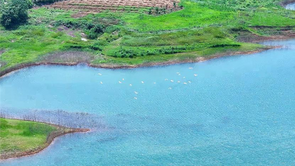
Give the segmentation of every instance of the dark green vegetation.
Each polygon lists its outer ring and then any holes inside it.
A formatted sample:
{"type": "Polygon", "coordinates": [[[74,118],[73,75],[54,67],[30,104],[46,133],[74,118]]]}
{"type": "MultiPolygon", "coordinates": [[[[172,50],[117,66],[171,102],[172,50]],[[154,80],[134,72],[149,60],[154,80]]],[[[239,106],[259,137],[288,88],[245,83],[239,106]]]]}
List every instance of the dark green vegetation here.
{"type": "Polygon", "coordinates": [[[38,148],[46,143],[47,137],[50,133],[57,130],[57,128],[52,126],[41,123],[25,121],[16,120],[12,120],[0,118],[0,157],[5,154],[12,154],[20,152],[23,152],[31,150],[38,148]]]}
{"type": "Polygon", "coordinates": [[[33,9],[29,9],[29,18],[27,23],[13,30],[0,27],[0,72],[21,64],[40,62],[45,62],[60,63],[84,61],[82,60],[76,60],[77,56],[71,57],[60,57],[59,51],[85,51],[91,54],[81,54],[81,56],[86,56],[87,62],[93,65],[138,65],[148,63],[160,63],[168,61],[180,61],[195,60],[199,57],[209,58],[214,55],[237,52],[245,52],[252,51],[263,48],[261,45],[243,42],[278,35],[295,34],[295,12],[284,9],[281,5],[282,0],[200,0],[196,1],[192,0],[182,0],[180,4],[184,9],[172,13],[157,15],[150,14],[144,10],[138,13],[132,13],[127,11],[114,13],[106,11],[98,14],[92,14],[79,18],[71,17],[76,14],[76,11],[66,11],[43,8],[33,9]],[[87,37],[87,41],[80,40],[87,37]],[[57,54],[49,54],[53,52],[57,54]]]}
{"type": "Polygon", "coordinates": [[[11,0],[9,1],[3,1],[1,4],[1,14],[2,12],[1,19],[1,23],[4,27],[9,28],[10,28],[19,24],[22,23],[26,22],[28,18],[28,9],[32,7],[33,5],[33,3],[29,0],[11,0]]]}

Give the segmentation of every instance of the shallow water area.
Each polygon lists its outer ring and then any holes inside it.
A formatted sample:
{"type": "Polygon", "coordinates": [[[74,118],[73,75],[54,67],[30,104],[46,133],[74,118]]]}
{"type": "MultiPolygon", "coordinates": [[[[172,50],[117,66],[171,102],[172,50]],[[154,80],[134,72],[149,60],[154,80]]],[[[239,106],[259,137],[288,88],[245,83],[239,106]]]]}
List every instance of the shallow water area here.
{"type": "Polygon", "coordinates": [[[286,5],[286,9],[293,10],[295,10],[295,3],[291,3],[291,4],[286,5]]]}
{"type": "Polygon", "coordinates": [[[250,55],[225,57],[199,63],[131,69],[122,69],[116,70],[91,68],[83,65],[75,66],[41,66],[24,69],[6,77],[0,79],[0,108],[3,112],[17,114],[25,114],[35,110],[45,110],[55,112],[60,109],[69,113],[83,112],[99,117],[103,130],[96,130],[90,133],[69,135],[59,138],[48,148],[37,155],[0,162],[0,166],[23,166],[40,165],[44,166],[63,165],[127,165],[234,165],[294,165],[295,145],[295,95],[294,91],[295,79],[295,40],[264,43],[271,45],[284,45],[283,49],[276,49],[250,55]]]}

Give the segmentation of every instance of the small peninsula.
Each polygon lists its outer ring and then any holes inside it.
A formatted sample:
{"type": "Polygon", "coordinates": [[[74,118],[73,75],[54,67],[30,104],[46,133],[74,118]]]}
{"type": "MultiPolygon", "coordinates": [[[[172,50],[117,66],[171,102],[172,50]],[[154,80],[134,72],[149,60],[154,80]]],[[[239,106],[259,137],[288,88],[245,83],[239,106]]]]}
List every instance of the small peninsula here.
{"type": "Polygon", "coordinates": [[[74,129],[55,125],[44,123],[29,121],[9,119],[0,118],[0,160],[11,158],[14,158],[31,155],[35,154],[41,151],[47,147],[52,143],[55,138],[66,134],[78,132],[86,132],[90,130],[86,129],[74,129]]]}

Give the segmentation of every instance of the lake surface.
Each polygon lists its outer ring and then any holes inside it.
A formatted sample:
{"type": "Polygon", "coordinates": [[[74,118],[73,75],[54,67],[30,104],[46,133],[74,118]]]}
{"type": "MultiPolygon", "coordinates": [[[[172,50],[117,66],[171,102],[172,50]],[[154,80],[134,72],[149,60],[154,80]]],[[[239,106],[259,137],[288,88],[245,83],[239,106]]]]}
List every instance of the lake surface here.
{"type": "MultiPolygon", "coordinates": [[[[116,70],[106,69],[96,69],[81,65],[72,67],[60,66],[39,66],[25,69],[0,79],[0,108],[7,113],[22,115],[37,110],[44,110],[54,112],[62,110],[70,114],[82,112],[99,117],[102,128],[97,127],[93,133],[67,135],[57,139],[49,148],[34,156],[0,162],[0,166],[27,166],[38,165],[42,166],[65,165],[77,166],[84,165],[127,165],[160,165],[233,165],[295,165],[295,95],[294,91],[295,79],[295,40],[276,42],[267,42],[263,44],[272,45],[285,45],[283,49],[271,50],[251,55],[226,57],[199,63],[145,68],[116,70]]],[[[47,116],[41,112],[39,116],[47,116]]]]}
{"type": "Polygon", "coordinates": [[[291,4],[286,5],[286,9],[293,10],[295,10],[295,3],[291,3],[291,4]]]}

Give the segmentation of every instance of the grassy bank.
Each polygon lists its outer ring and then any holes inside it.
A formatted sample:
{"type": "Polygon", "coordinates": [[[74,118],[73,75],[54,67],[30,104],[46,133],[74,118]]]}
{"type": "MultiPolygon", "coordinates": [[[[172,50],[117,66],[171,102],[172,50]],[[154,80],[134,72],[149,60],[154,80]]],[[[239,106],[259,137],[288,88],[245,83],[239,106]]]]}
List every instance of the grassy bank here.
{"type": "Polygon", "coordinates": [[[264,49],[261,45],[249,43],[254,40],[278,36],[291,36],[295,34],[295,12],[284,9],[281,5],[283,1],[277,0],[271,2],[267,0],[256,1],[252,0],[247,1],[215,0],[202,0],[198,1],[190,0],[182,0],[180,4],[184,9],[167,14],[155,15],[150,15],[144,10],[137,13],[125,12],[120,12],[114,13],[106,11],[98,14],[92,14],[79,18],[72,17],[78,11],[69,11],[49,9],[45,8],[31,9],[29,13],[30,17],[28,23],[11,29],[0,28],[0,72],[4,71],[22,64],[35,63],[69,63],[86,62],[92,65],[114,65],[118,66],[123,65],[137,65],[157,63],[163,63],[169,61],[183,61],[194,60],[198,58],[208,58],[226,53],[241,52],[250,52],[255,50],[264,49]],[[65,51],[77,52],[70,55],[60,54],[65,51]],[[80,54],[81,51],[88,53],[80,54]]]}
{"type": "Polygon", "coordinates": [[[52,141],[56,137],[64,134],[81,131],[77,129],[72,129],[51,125],[42,123],[34,122],[29,121],[15,120],[0,118],[0,159],[4,159],[34,154],[40,151],[48,146],[52,141]]]}

